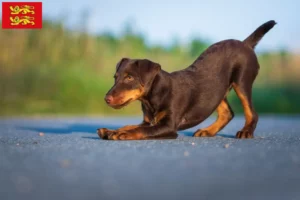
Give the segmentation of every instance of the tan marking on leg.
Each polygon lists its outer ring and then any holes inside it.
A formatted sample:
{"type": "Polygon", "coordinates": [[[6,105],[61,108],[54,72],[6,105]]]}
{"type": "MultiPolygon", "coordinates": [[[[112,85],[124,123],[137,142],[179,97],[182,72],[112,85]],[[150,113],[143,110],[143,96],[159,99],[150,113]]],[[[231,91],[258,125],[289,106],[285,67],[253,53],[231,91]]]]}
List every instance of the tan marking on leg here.
{"type": "Polygon", "coordinates": [[[236,92],[238,96],[241,101],[244,111],[245,117],[246,123],[245,121],[245,126],[249,126],[253,120],[253,114],[248,100],[247,99],[247,98],[241,91],[238,85],[234,84],[233,84],[235,92],[236,92]]]}
{"type": "Polygon", "coordinates": [[[215,136],[217,133],[218,132],[226,126],[233,117],[233,112],[232,112],[230,107],[229,106],[227,99],[223,99],[217,108],[217,111],[218,115],[217,119],[214,123],[207,127],[203,129],[198,130],[194,135],[195,136],[203,136],[201,137],[210,136],[215,136]]]}
{"type": "Polygon", "coordinates": [[[220,130],[232,119],[232,115],[230,109],[226,100],[222,100],[222,101],[218,107],[217,110],[218,116],[217,121],[205,129],[209,132],[213,134],[215,134],[220,130]]]}
{"type": "Polygon", "coordinates": [[[234,89],[236,93],[241,101],[244,110],[245,118],[245,124],[241,131],[238,131],[236,135],[236,138],[253,138],[253,133],[256,127],[257,121],[258,121],[258,117],[254,109],[250,98],[251,98],[251,91],[246,92],[246,94],[243,90],[242,92],[240,86],[236,84],[233,84],[234,89]],[[248,97],[245,95],[250,95],[248,97]]]}
{"type": "Polygon", "coordinates": [[[134,129],[140,126],[137,125],[129,125],[122,127],[116,130],[119,131],[125,131],[134,129]]]}
{"type": "Polygon", "coordinates": [[[167,111],[160,111],[162,112],[158,112],[154,118],[153,123],[152,121],[153,124],[151,125],[154,125],[158,123],[160,121],[167,115],[167,111]]]}
{"type": "Polygon", "coordinates": [[[119,136],[119,140],[141,140],[145,138],[144,135],[145,137],[145,135],[139,132],[136,132],[132,133],[123,133],[122,135],[122,132],[119,136]]]}
{"type": "Polygon", "coordinates": [[[146,115],[144,115],[144,122],[149,123],[151,122],[148,116],[146,115]]]}

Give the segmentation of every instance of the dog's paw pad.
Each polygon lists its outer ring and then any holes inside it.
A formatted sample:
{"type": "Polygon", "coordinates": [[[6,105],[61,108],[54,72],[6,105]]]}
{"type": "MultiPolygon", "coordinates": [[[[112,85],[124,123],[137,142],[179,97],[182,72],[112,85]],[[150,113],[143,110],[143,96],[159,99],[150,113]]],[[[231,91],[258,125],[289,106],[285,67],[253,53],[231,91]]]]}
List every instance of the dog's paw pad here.
{"type": "Polygon", "coordinates": [[[110,131],[108,132],[107,133],[107,139],[110,140],[118,140],[119,133],[116,131],[110,131]]]}
{"type": "Polygon", "coordinates": [[[109,135],[111,131],[105,128],[99,128],[98,130],[97,128],[97,133],[100,138],[104,139],[108,139],[108,135],[109,135]]]}
{"type": "Polygon", "coordinates": [[[199,130],[195,132],[193,136],[196,137],[210,137],[215,136],[213,135],[209,132],[207,130],[203,130],[199,129],[199,130]]]}
{"type": "Polygon", "coordinates": [[[236,135],[236,138],[243,139],[249,138],[253,138],[253,132],[246,130],[240,130],[242,131],[238,131],[236,135]]]}

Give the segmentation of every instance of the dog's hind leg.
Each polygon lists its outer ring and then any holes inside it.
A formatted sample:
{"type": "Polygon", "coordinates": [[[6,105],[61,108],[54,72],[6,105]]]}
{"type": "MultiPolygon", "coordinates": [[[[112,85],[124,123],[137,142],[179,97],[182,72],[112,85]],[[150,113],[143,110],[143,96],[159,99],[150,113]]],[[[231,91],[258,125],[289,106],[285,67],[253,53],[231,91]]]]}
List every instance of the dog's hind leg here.
{"type": "Polygon", "coordinates": [[[236,137],[237,138],[253,138],[253,134],[256,127],[256,125],[258,121],[258,116],[254,109],[251,98],[252,94],[252,84],[245,84],[245,82],[238,84],[233,83],[233,87],[242,104],[244,110],[245,118],[246,121],[244,126],[241,130],[237,132],[236,137]]]}
{"type": "Polygon", "coordinates": [[[217,111],[218,115],[217,120],[211,125],[203,129],[201,129],[197,130],[194,134],[194,137],[210,137],[214,136],[229,123],[234,116],[234,114],[227,100],[227,98],[224,98],[221,102],[217,108],[217,111]]]}

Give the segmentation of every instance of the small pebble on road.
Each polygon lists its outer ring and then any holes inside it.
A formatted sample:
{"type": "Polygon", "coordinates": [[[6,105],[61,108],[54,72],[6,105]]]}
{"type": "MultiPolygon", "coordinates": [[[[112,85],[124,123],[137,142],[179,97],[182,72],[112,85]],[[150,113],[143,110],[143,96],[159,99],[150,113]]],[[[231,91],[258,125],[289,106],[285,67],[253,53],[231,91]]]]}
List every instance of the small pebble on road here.
{"type": "Polygon", "coordinates": [[[185,151],[184,154],[184,156],[187,156],[185,157],[189,156],[189,152],[187,151],[185,151]]]}
{"type": "Polygon", "coordinates": [[[66,160],[62,160],[60,163],[60,166],[63,168],[68,168],[70,165],[70,161],[65,159],[66,160]]]}

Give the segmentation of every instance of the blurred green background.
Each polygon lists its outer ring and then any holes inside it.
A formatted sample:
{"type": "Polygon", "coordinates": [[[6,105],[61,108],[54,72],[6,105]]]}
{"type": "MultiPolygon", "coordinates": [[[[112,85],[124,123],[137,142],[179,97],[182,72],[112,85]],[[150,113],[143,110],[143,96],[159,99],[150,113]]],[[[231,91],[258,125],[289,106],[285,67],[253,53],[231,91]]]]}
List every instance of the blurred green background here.
{"type": "MultiPolygon", "coordinates": [[[[143,35],[133,28],[130,22],[124,25],[119,35],[111,32],[91,33],[83,29],[79,31],[65,26],[61,20],[50,20],[44,19],[42,30],[1,30],[0,37],[0,115],[4,116],[21,115],[54,115],[58,114],[69,115],[137,115],[141,113],[139,102],[134,103],[121,110],[115,110],[107,106],[104,102],[104,96],[113,84],[113,76],[116,64],[122,57],[141,58],[147,58],[160,63],[163,69],[169,72],[184,68],[193,62],[212,42],[200,37],[191,38],[189,42],[184,44],[173,40],[170,45],[162,44],[149,44],[143,35]]],[[[261,68],[253,89],[253,99],[256,110],[260,113],[269,113],[292,114],[300,113],[300,69],[300,54],[283,49],[277,49],[257,52],[261,68]]],[[[229,101],[236,113],[241,113],[242,109],[238,99],[232,90],[230,94],[229,101]]],[[[261,20],[261,24],[268,20],[261,20]]]]}

